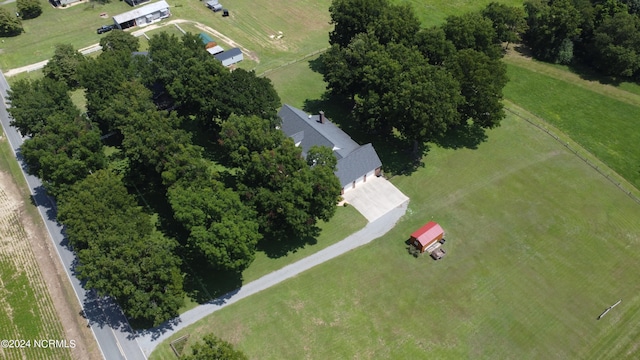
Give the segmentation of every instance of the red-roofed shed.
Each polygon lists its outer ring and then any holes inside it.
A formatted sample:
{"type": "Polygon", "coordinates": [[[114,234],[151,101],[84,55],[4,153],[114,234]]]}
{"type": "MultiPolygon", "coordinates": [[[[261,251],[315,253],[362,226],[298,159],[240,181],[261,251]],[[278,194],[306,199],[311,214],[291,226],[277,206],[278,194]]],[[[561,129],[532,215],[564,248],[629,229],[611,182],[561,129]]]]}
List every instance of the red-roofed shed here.
{"type": "Polygon", "coordinates": [[[431,245],[442,239],[444,235],[444,231],[440,225],[432,221],[423,226],[419,229],[412,233],[410,239],[412,244],[422,253],[424,253],[430,245],[431,245]]]}

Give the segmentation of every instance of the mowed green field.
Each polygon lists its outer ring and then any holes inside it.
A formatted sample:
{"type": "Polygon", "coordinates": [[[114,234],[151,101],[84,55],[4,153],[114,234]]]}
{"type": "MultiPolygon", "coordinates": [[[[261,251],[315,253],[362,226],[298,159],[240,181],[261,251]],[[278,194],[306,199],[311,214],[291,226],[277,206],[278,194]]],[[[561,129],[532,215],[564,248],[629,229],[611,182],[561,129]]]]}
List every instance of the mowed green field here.
{"type": "Polygon", "coordinates": [[[64,332],[32,250],[28,235],[34,236],[26,232],[22,221],[25,216],[33,216],[30,212],[25,210],[20,203],[20,194],[13,194],[17,188],[11,176],[22,176],[4,136],[0,131],[0,278],[0,340],[4,340],[0,349],[0,359],[71,359],[71,353],[69,348],[46,348],[37,346],[36,341],[52,339],[57,340],[65,340],[64,332]],[[18,340],[23,342],[4,343],[4,341],[18,340]],[[6,185],[13,182],[11,187],[6,185]]]}
{"type": "MultiPolygon", "coordinates": [[[[448,150],[434,147],[425,159],[426,166],[410,176],[397,176],[391,181],[412,199],[407,214],[389,235],[215,313],[176,335],[191,334],[190,343],[201,334],[212,331],[235,344],[252,358],[270,359],[329,358],[407,359],[416,358],[527,358],[550,359],[587,358],[637,358],[640,314],[640,255],[636,249],[640,243],[640,206],[551,137],[511,115],[475,150],[448,150]],[[404,242],[411,232],[429,220],[436,220],[445,227],[447,256],[438,263],[427,257],[414,258],[407,253],[404,242]],[[596,320],[600,312],[620,299],[624,301],[601,320],[596,320]]],[[[170,359],[170,350],[166,341],[154,352],[152,359],[170,359]]]]}
{"type": "MultiPolygon", "coordinates": [[[[42,15],[35,19],[26,20],[22,22],[25,32],[15,37],[2,38],[0,60],[0,67],[3,71],[27,65],[48,59],[54,54],[55,44],[71,44],[77,49],[86,47],[99,42],[100,36],[95,32],[99,26],[113,23],[112,16],[131,10],[130,6],[123,1],[114,1],[105,5],[101,5],[95,2],[79,4],[68,8],[52,8],[47,1],[41,0],[43,11],[42,15]],[[105,18],[99,17],[101,13],[105,13],[109,16],[105,18]]],[[[1,5],[13,14],[16,8],[16,3],[1,5]]]]}
{"type": "Polygon", "coordinates": [[[640,118],[640,95],[612,86],[582,80],[575,76],[563,76],[548,65],[530,60],[524,61],[518,58],[507,58],[509,82],[505,88],[505,98],[533,112],[564,132],[633,184],[636,188],[640,189],[640,131],[638,131],[638,122],[640,118]]]}
{"type": "Polygon", "coordinates": [[[415,9],[418,17],[424,25],[438,25],[444,21],[449,16],[462,14],[480,9],[493,2],[503,3],[512,6],[522,6],[523,0],[439,0],[391,0],[392,3],[400,4],[401,3],[408,3],[415,9]]]}

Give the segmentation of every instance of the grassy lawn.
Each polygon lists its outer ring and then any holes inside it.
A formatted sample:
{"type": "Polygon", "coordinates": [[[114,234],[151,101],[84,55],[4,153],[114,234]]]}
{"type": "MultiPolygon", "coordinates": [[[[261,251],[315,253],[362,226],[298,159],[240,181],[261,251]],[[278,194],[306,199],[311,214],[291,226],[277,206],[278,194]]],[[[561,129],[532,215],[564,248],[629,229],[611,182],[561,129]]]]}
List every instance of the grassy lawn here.
{"type": "MultiPolygon", "coordinates": [[[[95,33],[98,26],[113,23],[111,16],[131,10],[131,7],[122,1],[113,1],[105,5],[101,5],[94,2],[80,4],[66,8],[54,8],[43,1],[43,14],[35,19],[23,21],[24,33],[15,37],[3,38],[4,42],[0,46],[2,53],[0,57],[0,68],[5,71],[10,69],[49,59],[54,54],[54,46],[61,43],[73,45],[76,50],[99,42],[101,36],[95,33]],[[102,18],[98,15],[104,12],[108,14],[109,18],[102,18]]],[[[2,5],[13,13],[17,4],[2,5]]]]}
{"type": "Polygon", "coordinates": [[[325,91],[326,85],[321,74],[311,70],[310,66],[310,62],[318,58],[316,56],[276,70],[268,73],[266,76],[271,80],[283,104],[288,104],[303,109],[305,100],[315,99],[325,91]]]}
{"type": "Polygon", "coordinates": [[[475,11],[483,8],[492,2],[497,2],[506,4],[512,6],[522,6],[523,0],[430,0],[426,1],[422,0],[391,0],[392,3],[409,3],[415,9],[418,16],[422,23],[429,26],[441,24],[448,16],[464,14],[471,11],[475,11]]]}
{"type": "MultiPolygon", "coordinates": [[[[385,358],[394,359],[429,358],[542,358],[546,359],[638,357],[640,282],[636,275],[640,269],[640,255],[631,250],[640,242],[640,206],[545,133],[510,115],[477,150],[449,150],[433,148],[425,160],[428,165],[410,176],[397,176],[392,180],[411,200],[408,213],[387,236],[317,267],[294,278],[230,306],[175,335],[191,334],[190,343],[210,331],[234,343],[252,358],[270,359],[295,358],[385,358]],[[447,234],[447,257],[437,263],[424,256],[416,259],[407,254],[404,243],[409,233],[432,218],[442,224],[447,234]],[[623,303],[598,322],[597,315],[620,298],[623,303]]],[[[170,359],[172,355],[166,341],[155,352],[151,359],[170,359]]]]}
{"type": "Polygon", "coordinates": [[[230,16],[226,18],[221,17],[220,13],[214,13],[206,8],[202,2],[191,0],[172,0],[172,17],[197,21],[209,26],[227,36],[256,54],[260,60],[255,69],[259,72],[272,68],[327,46],[328,34],[330,29],[328,11],[330,0],[298,0],[294,2],[285,0],[265,1],[235,0],[231,3],[224,5],[230,10],[230,16]],[[270,35],[277,35],[280,30],[284,35],[280,40],[270,38],[270,35]]]}
{"type": "Polygon", "coordinates": [[[595,83],[590,84],[559,76],[553,72],[547,73],[537,70],[540,66],[534,64],[530,67],[508,60],[508,73],[510,81],[505,88],[505,98],[533,112],[564,132],[633,184],[636,188],[640,188],[640,134],[637,130],[638,113],[640,115],[640,96],[612,86],[595,83]]]}
{"type": "MultiPolygon", "coordinates": [[[[31,341],[31,348],[1,348],[2,359],[71,359],[70,349],[35,348],[34,339],[64,339],[64,332],[36,260],[23,224],[23,216],[33,216],[30,210],[22,214],[19,203],[13,198],[15,194],[7,195],[16,189],[4,186],[15,179],[24,193],[24,179],[9,147],[6,139],[3,135],[0,144],[0,172],[3,179],[0,188],[0,281],[2,285],[0,289],[0,329],[2,329],[2,339],[19,339],[31,341]]],[[[23,199],[29,198],[21,194],[23,199]]]]}
{"type": "MultiPolygon", "coordinates": [[[[321,250],[337,242],[342,240],[353,233],[363,228],[366,224],[366,220],[354,207],[338,207],[336,214],[330,221],[326,223],[322,222],[318,225],[322,228],[321,234],[317,237],[312,245],[307,245],[299,249],[284,256],[273,258],[268,256],[266,252],[258,250],[254,261],[242,274],[242,283],[246,284],[272,272],[321,250]]],[[[230,284],[224,279],[210,274],[206,277],[193,272],[190,276],[201,276],[195,283],[196,289],[195,296],[200,296],[199,294],[221,294],[235,289],[239,285],[230,284]]],[[[185,297],[185,304],[180,310],[181,313],[200,305],[196,298],[185,297]]],[[[208,298],[202,300],[208,301],[208,298]]]]}

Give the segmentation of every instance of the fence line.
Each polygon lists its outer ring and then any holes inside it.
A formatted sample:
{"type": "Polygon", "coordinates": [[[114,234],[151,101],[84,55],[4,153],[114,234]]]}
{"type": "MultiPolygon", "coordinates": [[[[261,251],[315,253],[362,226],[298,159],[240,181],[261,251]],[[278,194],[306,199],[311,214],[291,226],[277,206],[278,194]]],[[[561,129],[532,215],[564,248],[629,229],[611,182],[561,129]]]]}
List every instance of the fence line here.
{"type": "Polygon", "coordinates": [[[282,68],[296,63],[324,52],[329,49],[329,47],[325,47],[327,48],[320,49],[313,52],[305,55],[302,57],[288,62],[284,64],[278,66],[274,68],[268,69],[257,76],[262,77],[263,77],[269,73],[271,72],[282,68]]]}
{"type": "MultiPolygon", "coordinates": [[[[582,155],[567,142],[562,140],[555,134],[543,126],[507,107],[504,109],[546,133],[568,149],[575,155],[603,176],[637,203],[640,204],[640,198],[634,195],[633,192],[624,187],[617,179],[602,171],[602,169],[582,155]]],[[[586,150],[582,149],[586,153],[594,157],[596,156],[586,150]]]]}

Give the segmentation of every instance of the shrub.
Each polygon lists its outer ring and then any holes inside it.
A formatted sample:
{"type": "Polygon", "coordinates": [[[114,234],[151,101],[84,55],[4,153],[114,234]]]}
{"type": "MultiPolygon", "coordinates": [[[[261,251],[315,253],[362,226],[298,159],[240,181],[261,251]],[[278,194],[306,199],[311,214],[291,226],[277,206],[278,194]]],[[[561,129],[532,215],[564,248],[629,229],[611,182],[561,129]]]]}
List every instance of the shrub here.
{"type": "Polygon", "coordinates": [[[6,37],[10,36],[14,36],[18,35],[23,32],[23,28],[20,19],[17,18],[6,9],[4,8],[0,8],[0,36],[6,37]]]}

